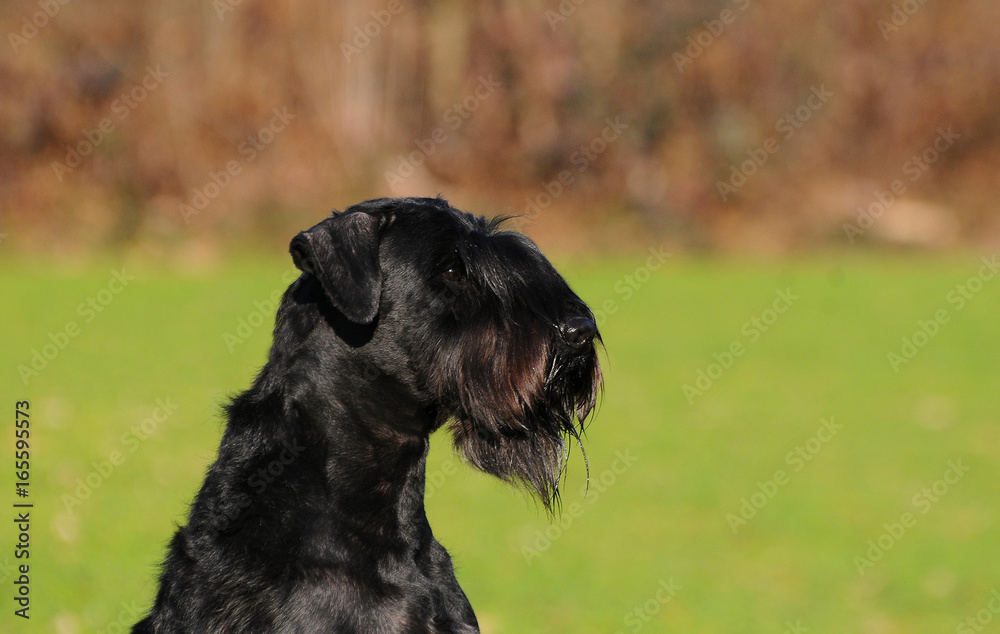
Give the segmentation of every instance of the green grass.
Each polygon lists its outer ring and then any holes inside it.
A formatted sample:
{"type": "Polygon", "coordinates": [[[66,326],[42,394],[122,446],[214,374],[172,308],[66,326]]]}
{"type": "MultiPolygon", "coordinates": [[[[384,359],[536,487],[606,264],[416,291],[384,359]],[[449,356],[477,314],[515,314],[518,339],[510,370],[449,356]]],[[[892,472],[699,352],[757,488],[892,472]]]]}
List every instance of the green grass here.
{"type": "MultiPolygon", "coordinates": [[[[568,279],[590,304],[615,309],[602,320],[606,382],[604,400],[586,438],[591,472],[590,496],[583,498],[584,470],[579,451],[573,452],[560,523],[552,524],[534,502],[457,462],[444,435],[435,436],[428,470],[437,485],[426,506],[437,536],[453,555],[461,582],[476,609],[484,632],[783,632],[796,621],[813,632],[948,632],[988,607],[993,589],[1000,586],[1000,422],[998,418],[1000,281],[990,281],[959,311],[947,294],[979,270],[978,257],[838,256],[793,261],[759,262],[673,258],[625,297],[625,275],[636,274],[646,257],[564,264],[568,279]],[[948,321],[916,356],[895,373],[886,357],[939,309],[947,309],[948,321]],[[726,518],[781,468],[788,481],[735,533],[726,518]],[[854,560],[908,511],[916,522],[861,576],[854,560]],[[683,389],[736,341],[746,350],[691,404],[683,389]],[[788,287],[799,298],[753,343],[743,328],[788,287]],[[797,473],[785,455],[815,436],[823,417],[843,426],[797,473]],[[940,479],[954,459],[971,469],[930,507],[914,505],[914,496],[940,479]],[[680,590],[665,604],[662,588],[672,582],[680,590]]],[[[221,430],[218,412],[227,395],[246,387],[266,356],[272,315],[230,351],[224,338],[282,283],[287,262],[243,262],[207,274],[181,274],[125,265],[135,279],[87,324],[76,308],[107,285],[115,265],[44,269],[11,261],[1,269],[3,401],[10,422],[16,399],[32,400],[32,618],[26,631],[113,632],[123,603],[149,607],[164,546],[212,459],[221,430]],[[26,387],[16,370],[72,320],[80,332],[26,387]],[[65,498],[115,450],[125,458],[87,498],[67,512],[65,498]],[[123,435],[154,413],[158,399],[169,399],[177,408],[138,444],[123,435]]],[[[14,563],[11,521],[3,519],[0,563],[14,563]]],[[[13,603],[5,597],[0,630],[11,631],[13,603]]],[[[0,484],[8,504],[15,501],[9,465],[0,484]]],[[[10,465],[12,424],[5,424],[2,461],[10,465]]],[[[7,568],[0,596],[12,597],[12,576],[7,568]]]]}

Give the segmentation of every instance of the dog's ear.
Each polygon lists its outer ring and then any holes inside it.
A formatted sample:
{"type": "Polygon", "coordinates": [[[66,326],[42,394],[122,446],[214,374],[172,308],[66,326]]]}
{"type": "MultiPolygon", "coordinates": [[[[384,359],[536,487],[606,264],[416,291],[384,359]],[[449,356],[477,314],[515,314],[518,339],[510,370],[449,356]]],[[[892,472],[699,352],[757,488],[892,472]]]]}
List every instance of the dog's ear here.
{"type": "Polygon", "coordinates": [[[289,249],[296,267],[302,271],[317,277],[325,293],[333,305],[350,320],[356,323],[366,324],[373,321],[378,311],[381,288],[381,273],[378,261],[379,221],[376,216],[362,212],[336,214],[306,231],[301,232],[292,239],[289,249]]]}

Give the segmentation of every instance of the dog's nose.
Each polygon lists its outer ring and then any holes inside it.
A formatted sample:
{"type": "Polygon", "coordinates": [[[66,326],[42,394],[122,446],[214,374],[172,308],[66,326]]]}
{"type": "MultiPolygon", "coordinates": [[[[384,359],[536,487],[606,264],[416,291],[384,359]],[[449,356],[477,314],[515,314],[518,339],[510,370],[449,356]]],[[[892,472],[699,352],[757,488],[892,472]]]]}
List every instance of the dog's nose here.
{"type": "Polygon", "coordinates": [[[595,335],[597,330],[596,322],[589,317],[577,316],[567,319],[561,327],[560,332],[563,339],[566,343],[576,348],[580,348],[591,342],[595,335]]]}

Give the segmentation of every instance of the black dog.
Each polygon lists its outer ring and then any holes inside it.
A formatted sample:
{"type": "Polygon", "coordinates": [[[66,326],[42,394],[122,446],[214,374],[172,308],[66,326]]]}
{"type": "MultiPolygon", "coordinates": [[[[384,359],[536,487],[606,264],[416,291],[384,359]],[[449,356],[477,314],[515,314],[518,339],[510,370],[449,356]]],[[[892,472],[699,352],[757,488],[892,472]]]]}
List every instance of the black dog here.
{"type": "Polygon", "coordinates": [[[459,212],[440,199],[380,199],[356,205],[295,236],[289,249],[302,275],[287,290],[278,311],[270,357],[250,389],[233,399],[219,453],[193,505],[187,526],[178,531],[169,546],[153,611],[132,630],[143,633],[478,633],[477,619],[455,576],[449,556],[433,536],[424,511],[424,477],[429,435],[449,420],[457,449],[476,467],[509,482],[525,484],[550,510],[556,505],[569,437],[579,442],[584,420],[594,406],[601,379],[593,341],[598,336],[593,315],[530,240],[487,220],[459,212]]]}

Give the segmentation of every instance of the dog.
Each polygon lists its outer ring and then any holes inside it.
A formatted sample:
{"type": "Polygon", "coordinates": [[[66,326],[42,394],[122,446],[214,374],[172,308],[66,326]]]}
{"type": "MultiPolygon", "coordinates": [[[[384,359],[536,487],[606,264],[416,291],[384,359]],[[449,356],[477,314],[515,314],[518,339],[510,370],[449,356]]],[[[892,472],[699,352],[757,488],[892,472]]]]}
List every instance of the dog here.
{"type": "Polygon", "coordinates": [[[478,633],[477,618],[457,579],[448,553],[434,538],[424,510],[425,464],[431,432],[448,425],[457,451],[478,469],[533,492],[549,512],[556,511],[569,448],[580,443],[585,421],[594,408],[602,383],[596,348],[601,341],[593,314],[528,237],[502,227],[504,220],[490,220],[459,211],[440,198],[377,199],[349,207],[292,238],[289,251],[301,275],[286,291],[278,309],[269,358],[250,388],[231,401],[218,455],[192,505],[187,525],[175,532],[163,564],[158,593],[149,615],[133,627],[133,633],[478,633]]]}

